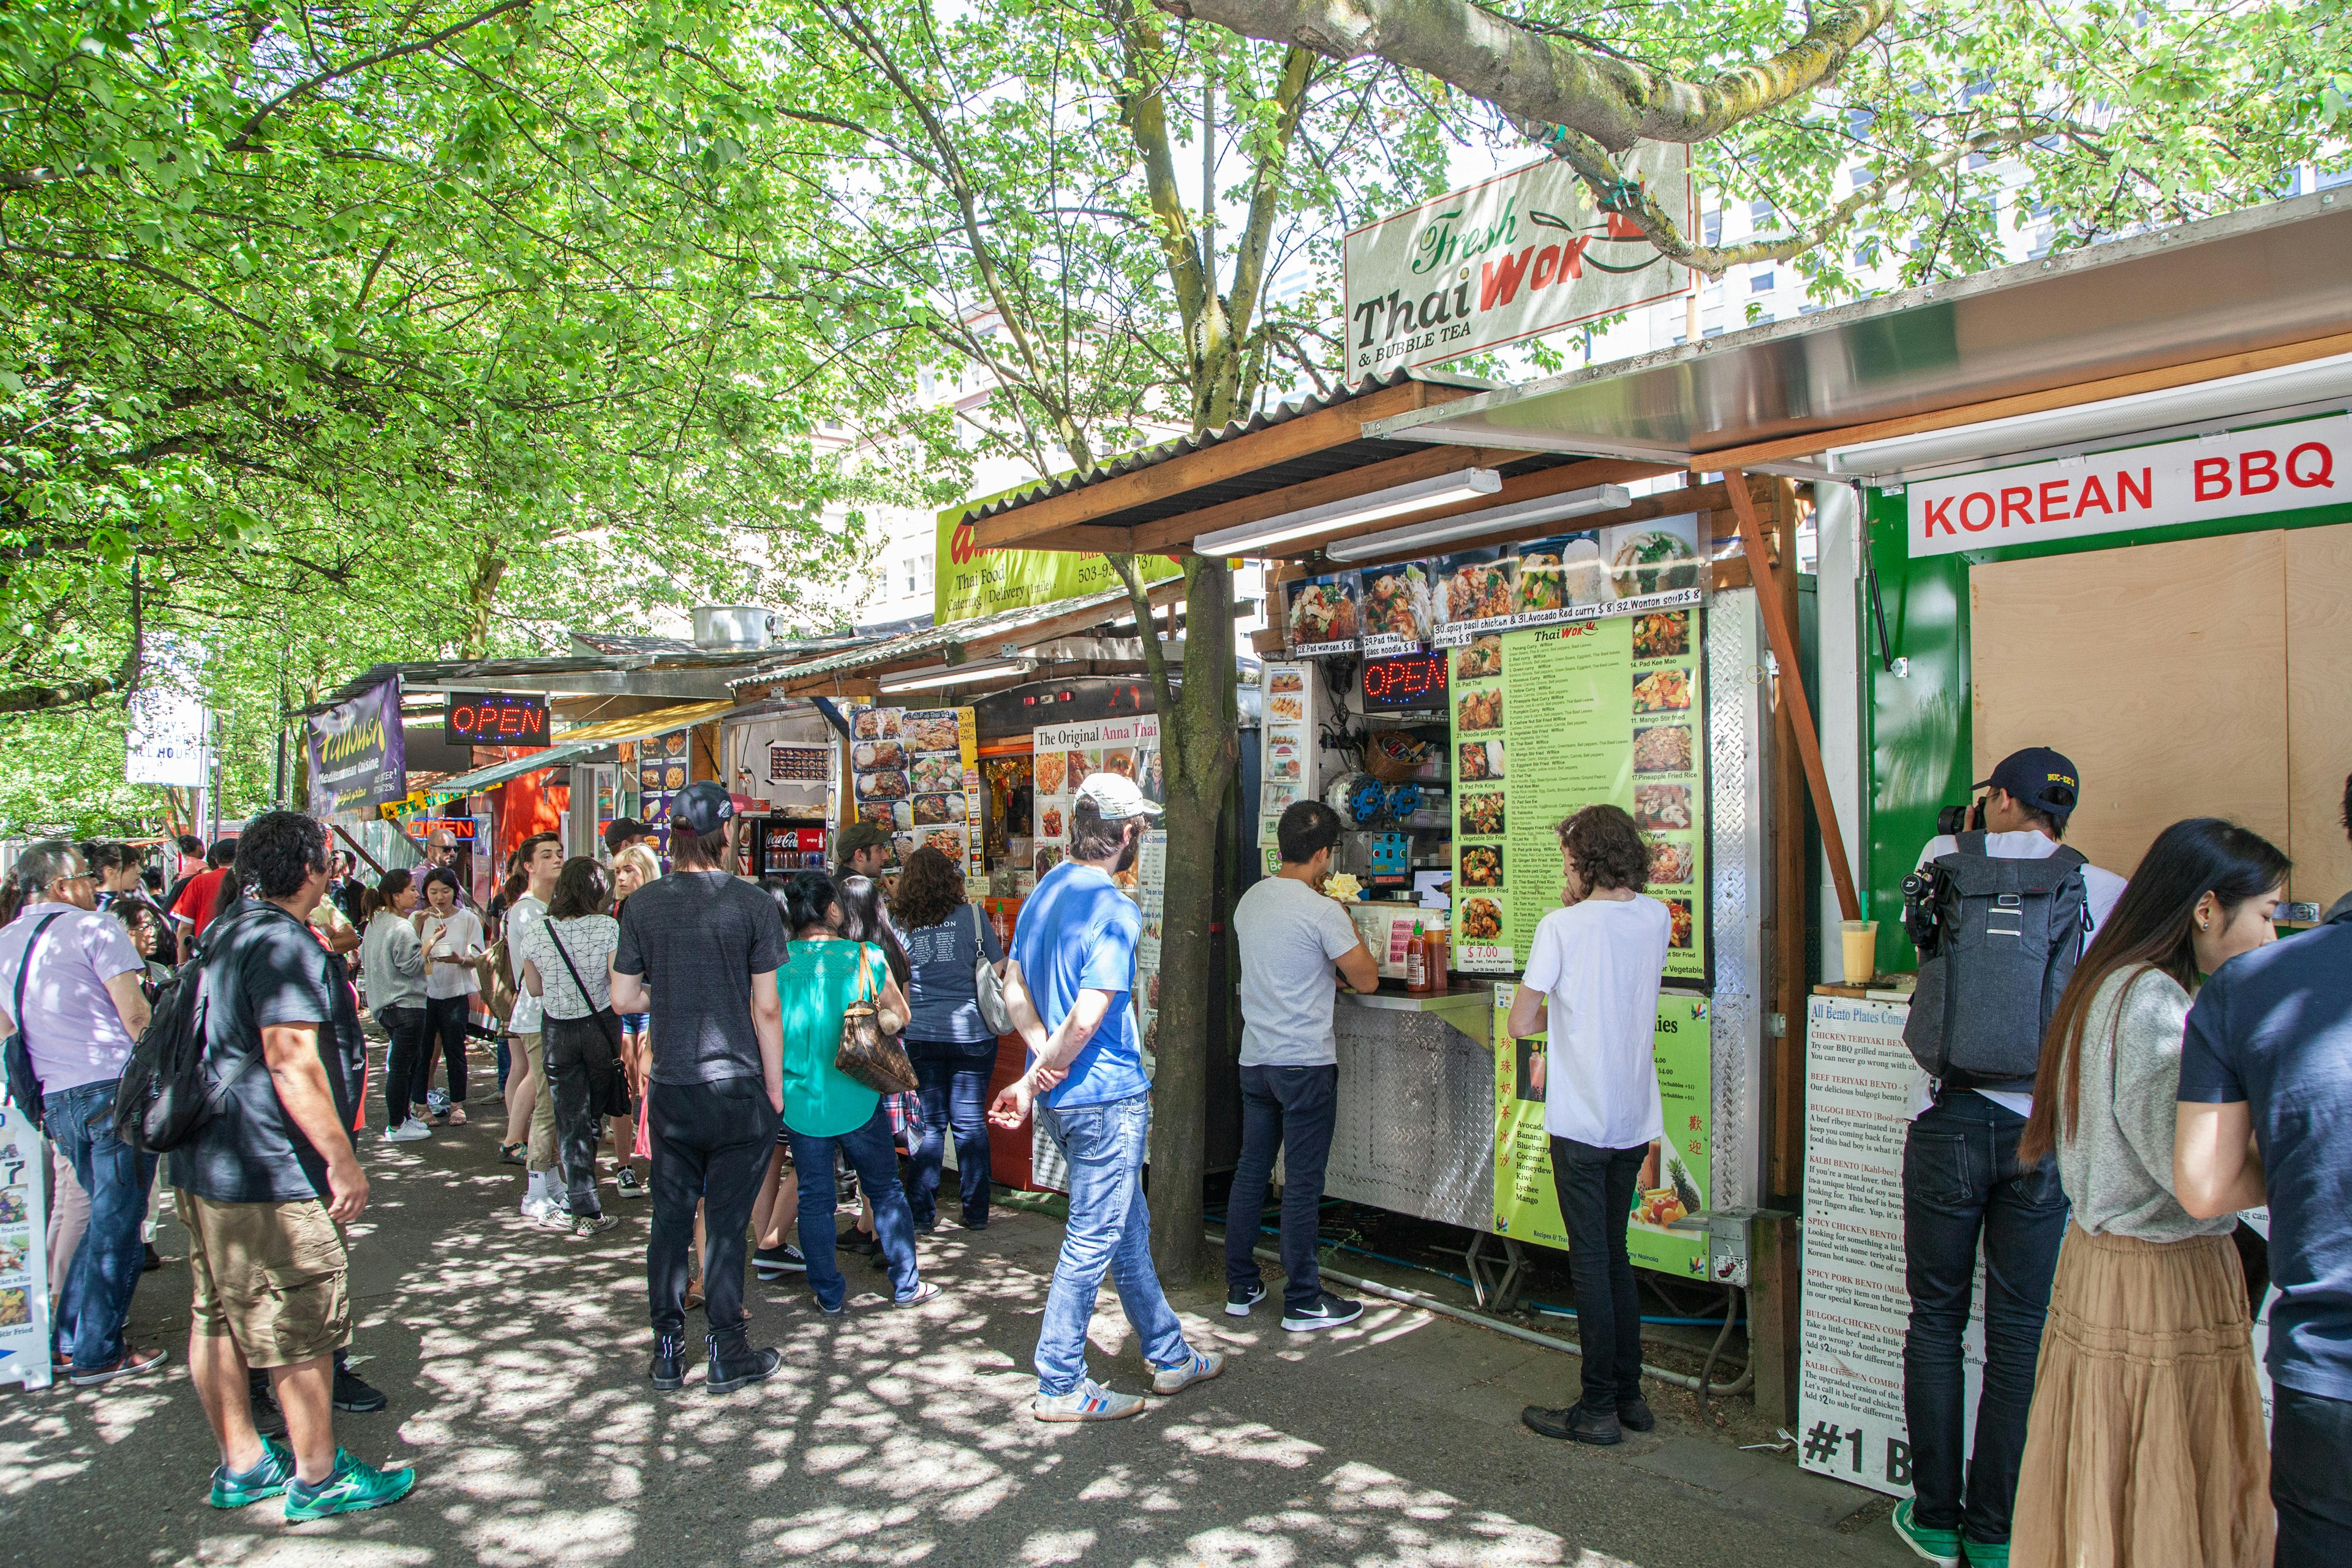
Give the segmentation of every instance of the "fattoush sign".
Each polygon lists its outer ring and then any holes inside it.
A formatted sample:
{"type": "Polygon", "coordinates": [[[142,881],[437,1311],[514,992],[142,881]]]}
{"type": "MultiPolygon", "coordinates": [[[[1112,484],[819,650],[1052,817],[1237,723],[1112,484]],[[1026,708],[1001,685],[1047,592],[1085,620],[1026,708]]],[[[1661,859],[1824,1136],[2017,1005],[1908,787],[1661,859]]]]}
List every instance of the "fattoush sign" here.
{"type": "Polygon", "coordinates": [[[2334,504],[2352,495],[2352,416],[2336,416],[2081,456],[1912,484],[1906,490],[1910,554],[1916,558],[2334,504]]]}
{"type": "MultiPolygon", "coordinates": [[[[1437,363],[1683,295],[1691,288],[1691,270],[1662,255],[1628,216],[1602,210],[1589,187],[1563,163],[1549,158],[1350,231],[1342,241],[1348,365],[1351,378],[1437,363]]],[[[1687,147],[1644,142],[1633,155],[1624,175],[1667,212],[1685,214],[1685,234],[1696,228],[1687,147]]]]}

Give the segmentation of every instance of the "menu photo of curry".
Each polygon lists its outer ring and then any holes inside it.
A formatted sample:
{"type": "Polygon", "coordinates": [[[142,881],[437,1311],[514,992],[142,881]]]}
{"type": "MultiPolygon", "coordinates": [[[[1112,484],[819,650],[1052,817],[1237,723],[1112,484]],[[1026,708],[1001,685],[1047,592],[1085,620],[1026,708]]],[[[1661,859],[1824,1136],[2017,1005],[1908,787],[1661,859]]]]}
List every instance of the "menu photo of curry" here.
{"type": "Polygon", "coordinates": [[[1459,853],[1459,881],[1464,887],[1500,889],[1504,886],[1504,849],[1502,845],[1477,844],[1463,846],[1459,853]]]}

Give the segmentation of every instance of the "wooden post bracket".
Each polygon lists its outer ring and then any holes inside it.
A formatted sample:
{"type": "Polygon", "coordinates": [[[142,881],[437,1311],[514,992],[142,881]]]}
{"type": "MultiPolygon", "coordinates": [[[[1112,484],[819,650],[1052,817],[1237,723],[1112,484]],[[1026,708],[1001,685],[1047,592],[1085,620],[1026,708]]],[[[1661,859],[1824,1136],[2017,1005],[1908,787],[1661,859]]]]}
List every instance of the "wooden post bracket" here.
{"type": "Polygon", "coordinates": [[[1862,910],[1831,793],[1811,703],[1801,678],[1795,632],[1780,595],[1769,590],[1775,575],[1745,472],[1734,469],[1724,471],[1726,486],[1739,523],[1739,532],[1764,616],[1768,637],[1780,668],[1780,679],[1791,718],[1810,793],[1844,920],[1862,920],[1862,910]]]}

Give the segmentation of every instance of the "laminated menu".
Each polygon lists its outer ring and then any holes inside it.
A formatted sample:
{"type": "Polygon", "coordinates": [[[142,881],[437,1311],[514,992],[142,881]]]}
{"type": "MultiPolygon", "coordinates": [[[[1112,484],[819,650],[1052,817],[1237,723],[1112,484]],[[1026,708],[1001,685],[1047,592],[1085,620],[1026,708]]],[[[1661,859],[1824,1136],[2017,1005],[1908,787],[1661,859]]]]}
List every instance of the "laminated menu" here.
{"type": "Polygon", "coordinates": [[[1454,651],[1452,674],[1455,884],[1454,968],[1468,972],[1509,973],[1524,969],[1535,926],[1560,900],[1564,877],[1556,826],[1585,805],[1612,803],[1632,814],[1652,852],[1646,892],[1666,904],[1673,921],[1666,978],[1704,982],[1707,975],[1704,745],[1697,606],[1486,635],[1454,651]]]}

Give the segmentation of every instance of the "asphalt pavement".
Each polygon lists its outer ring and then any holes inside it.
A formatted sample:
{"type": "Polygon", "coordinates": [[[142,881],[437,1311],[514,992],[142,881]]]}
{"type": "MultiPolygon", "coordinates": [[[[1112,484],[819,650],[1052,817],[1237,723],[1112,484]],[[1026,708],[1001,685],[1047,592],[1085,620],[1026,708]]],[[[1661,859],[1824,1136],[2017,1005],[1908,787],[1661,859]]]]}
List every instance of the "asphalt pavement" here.
{"type": "MultiPolygon", "coordinates": [[[[1002,1208],[984,1233],[943,1226],[921,1245],[922,1269],[944,1292],[921,1309],[897,1310],[866,1259],[847,1258],[852,1310],[827,1320],[798,1281],[748,1287],[755,1341],[781,1348],[784,1368],[767,1384],[714,1399],[696,1369],[682,1393],[650,1388],[643,1264],[650,1202],[606,1196],[624,1225],[591,1241],[529,1224],[516,1211],[521,1172],[495,1162],[499,1107],[478,1098],[472,1124],[408,1145],[363,1142],[374,1199],[353,1230],[354,1368],[391,1396],[383,1414],[338,1416],[338,1439],[363,1459],[415,1465],[421,1484],[395,1508],[289,1528],[273,1502],[217,1513],[203,1501],[215,1450],[184,1366],[189,1275],[180,1261],[143,1276],[132,1310],[131,1342],[169,1347],[168,1372],[93,1391],[0,1389],[0,1562],[64,1568],[183,1563],[351,1568],[823,1563],[961,1565],[1367,1565],[1737,1568],[1740,1565],[1906,1563],[1874,1495],[1799,1471],[1790,1455],[1740,1449],[1754,1415],[1720,1433],[1683,1393],[1657,1390],[1658,1430],[1604,1451],[1547,1441],[1518,1425],[1520,1407],[1573,1398],[1573,1358],[1418,1310],[1373,1302],[1356,1324],[1308,1336],[1284,1332],[1271,1300],[1246,1321],[1223,1317],[1220,1289],[1174,1293],[1193,1342],[1228,1352],[1223,1374],[1120,1423],[1047,1426],[1028,1417],[1031,1351],[1061,1228],[1048,1215],[1002,1208]]],[[[1131,1393],[1150,1379],[1108,1290],[1093,1325],[1095,1375],[1131,1393]]],[[[167,1216],[158,1246],[183,1259],[185,1237],[167,1216]]]]}

